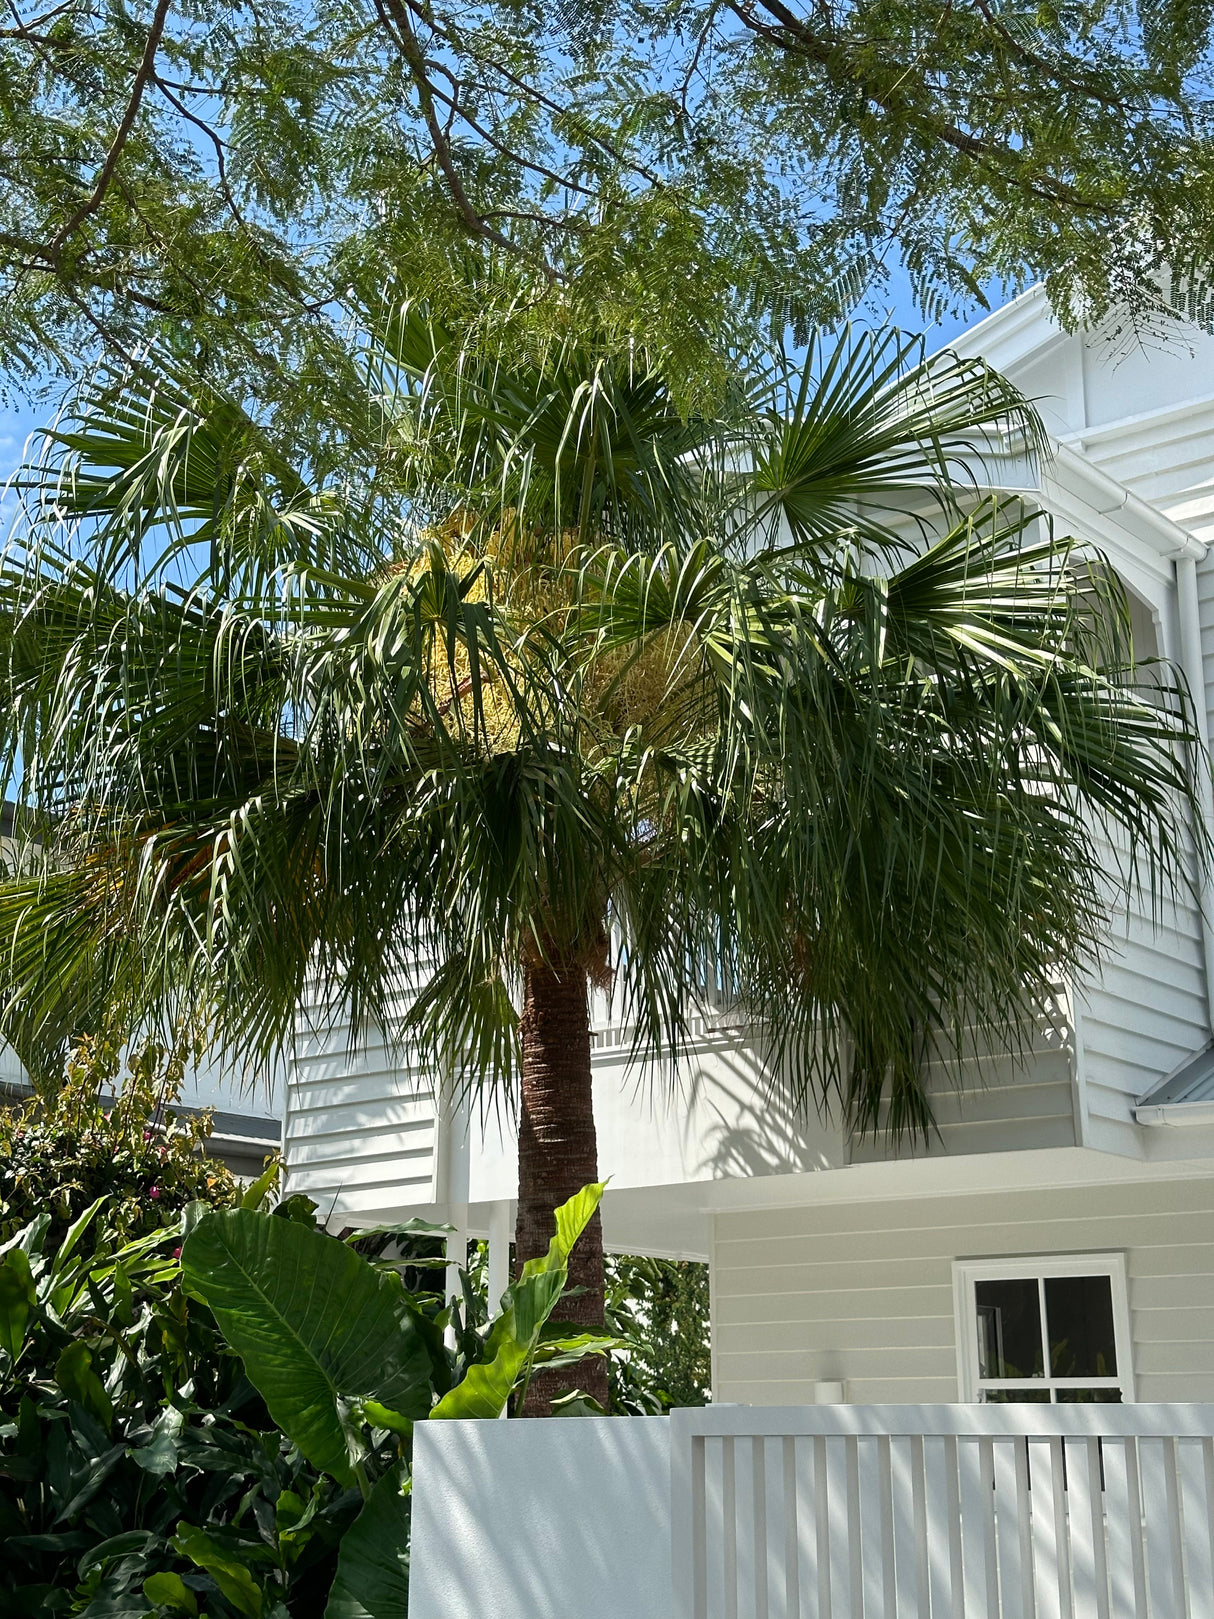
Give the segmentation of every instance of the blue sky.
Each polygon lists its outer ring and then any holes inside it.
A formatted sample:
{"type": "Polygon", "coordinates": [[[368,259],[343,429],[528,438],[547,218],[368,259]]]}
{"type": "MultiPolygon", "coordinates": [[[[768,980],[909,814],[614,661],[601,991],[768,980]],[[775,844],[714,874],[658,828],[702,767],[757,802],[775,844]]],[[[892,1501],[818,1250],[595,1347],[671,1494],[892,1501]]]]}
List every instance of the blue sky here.
{"type": "MultiPolygon", "coordinates": [[[[0,488],[20,463],[26,438],[49,413],[49,409],[28,406],[14,399],[0,408],[0,488]]],[[[6,495],[0,499],[0,536],[6,533],[13,514],[14,501],[12,495],[6,495]]]]}

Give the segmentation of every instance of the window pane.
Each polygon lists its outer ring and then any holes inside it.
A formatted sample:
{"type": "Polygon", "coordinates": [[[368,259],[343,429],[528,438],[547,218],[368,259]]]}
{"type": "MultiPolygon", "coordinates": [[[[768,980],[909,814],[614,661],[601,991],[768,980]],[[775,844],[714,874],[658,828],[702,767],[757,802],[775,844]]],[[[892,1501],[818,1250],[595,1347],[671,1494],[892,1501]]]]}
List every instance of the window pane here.
{"type": "Polygon", "coordinates": [[[1049,1331],[1051,1375],[1068,1377],[1113,1376],[1117,1374],[1111,1289],[1109,1276],[1062,1276],[1045,1279],[1046,1312],[1049,1331]]]}
{"type": "MultiPolygon", "coordinates": [[[[975,1285],[979,1344],[979,1374],[981,1378],[1044,1377],[1038,1284],[1035,1278],[978,1281],[975,1285]]],[[[1075,1375],[1093,1375],[1086,1371],[1075,1375]]]]}
{"type": "Polygon", "coordinates": [[[1122,1393],[1120,1389],[1112,1388],[1080,1389],[1069,1388],[1056,1390],[1056,1398],[1059,1403],[1122,1403],[1122,1393]]]}
{"type": "Polygon", "coordinates": [[[1050,1403],[1051,1396],[1048,1388],[1036,1389],[996,1389],[980,1390],[979,1403],[1050,1403]]]}

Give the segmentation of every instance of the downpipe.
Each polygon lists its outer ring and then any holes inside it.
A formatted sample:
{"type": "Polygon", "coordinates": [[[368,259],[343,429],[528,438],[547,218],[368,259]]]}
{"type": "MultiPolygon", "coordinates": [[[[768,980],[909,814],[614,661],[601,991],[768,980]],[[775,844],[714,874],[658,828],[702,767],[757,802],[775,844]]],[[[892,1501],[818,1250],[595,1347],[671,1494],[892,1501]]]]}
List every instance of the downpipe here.
{"type": "MultiPolygon", "coordinates": [[[[1187,550],[1174,558],[1177,593],[1181,667],[1192,696],[1197,730],[1207,770],[1199,791],[1200,811],[1207,847],[1214,847],[1214,798],[1209,770],[1211,756],[1195,555],[1187,550]]],[[[1204,865],[1199,887],[1200,921],[1206,996],[1207,1025],[1214,1035],[1214,859],[1204,865]]]]}

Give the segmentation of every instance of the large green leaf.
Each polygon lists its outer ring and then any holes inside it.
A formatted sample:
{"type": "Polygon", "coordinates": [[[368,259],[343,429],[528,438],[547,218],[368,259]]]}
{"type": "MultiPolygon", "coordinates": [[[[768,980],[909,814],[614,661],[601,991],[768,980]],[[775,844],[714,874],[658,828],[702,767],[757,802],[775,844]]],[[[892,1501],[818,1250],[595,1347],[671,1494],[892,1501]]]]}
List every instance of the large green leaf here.
{"type": "Polygon", "coordinates": [[[313,1463],[347,1485],[353,1482],[346,1414],[349,1403],[371,1397],[409,1418],[424,1417],[430,1405],[431,1359],[416,1313],[396,1276],[375,1269],[344,1244],[294,1222],[243,1208],[205,1216],[186,1240],[181,1261],[187,1289],[208,1304],[277,1423],[313,1463]]]}
{"type": "Polygon", "coordinates": [[[355,1522],[342,1538],[337,1571],[325,1611],[325,1619],[404,1619],[408,1605],[409,1522],[408,1475],[403,1463],[378,1481],[355,1522]]]}
{"type": "Polygon", "coordinates": [[[505,1306],[486,1339],[484,1362],[471,1366],[462,1380],[441,1399],[430,1414],[433,1419],[492,1419],[500,1415],[516,1383],[533,1359],[544,1326],[564,1291],[571,1251],[597,1208],[606,1183],[591,1183],[555,1211],[556,1232],[545,1255],[526,1262],[519,1280],[511,1285],[504,1296],[505,1306]]]}
{"type": "Polygon", "coordinates": [[[14,1358],[19,1354],[23,1344],[29,1315],[36,1305],[36,1294],[28,1255],[21,1248],[12,1248],[0,1261],[0,1345],[14,1358]]]}
{"type": "Polygon", "coordinates": [[[59,1357],[55,1369],[55,1381],[69,1399],[74,1400],[104,1423],[108,1430],[112,1418],[112,1406],[103,1384],[93,1367],[93,1356],[86,1344],[80,1339],[75,1339],[67,1345],[59,1357]]]}
{"type": "Polygon", "coordinates": [[[213,1538],[200,1529],[182,1521],[172,1543],[179,1552],[212,1576],[223,1595],[237,1612],[252,1619],[260,1619],[264,1608],[264,1594],[238,1555],[222,1546],[213,1538]]]}
{"type": "Polygon", "coordinates": [[[143,1591],[148,1600],[160,1607],[166,1607],[176,1613],[197,1614],[197,1599],[178,1574],[171,1572],[161,1572],[152,1575],[143,1582],[143,1591]]]}

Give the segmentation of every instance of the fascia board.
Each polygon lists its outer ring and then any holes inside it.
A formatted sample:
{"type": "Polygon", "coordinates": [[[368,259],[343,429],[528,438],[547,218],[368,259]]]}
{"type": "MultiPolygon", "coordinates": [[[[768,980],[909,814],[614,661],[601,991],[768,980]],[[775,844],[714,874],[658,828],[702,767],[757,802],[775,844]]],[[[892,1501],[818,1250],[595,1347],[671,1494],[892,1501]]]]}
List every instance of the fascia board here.
{"type": "Polygon", "coordinates": [[[964,357],[981,359],[1000,372],[1034,361],[1047,347],[1066,340],[1067,336],[1050,309],[1043,287],[1037,284],[960,335],[944,347],[964,357]]]}
{"type": "Polygon", "coordinates": [[[1199,1178],[1214,1178],[1214,1158],[1195,1156],[1156,1162],[1087,1148],[1061,1146],[1010,1151],[899,1158],[791,1174],[726,1177],[712,1181],[632,1189],[608,1193],[646,1205],[654,1215],[690,1204],[704,1212],[727,1213],[755,1208],[777,1208],[953,1195],[981,1194],[1115,1183],[1126,1185],[1170,1181],[1180,1172],[1199,1178]]]}
{"type": "Polygon", "coordinates": [[[1122,531],[1122,543],[1129,553],[1170,562],[1180,555],[1200,560],[1206,555],[1207,545],[1066,445],[1050,440],[1044,465],[1037,468],[1013,446],[993,448],[974,470],[975,480],[983,486],[1031,501],[1084,530],[1075,536],[1101,545],[1108,540],[1110,524],[1122,531]]]}

